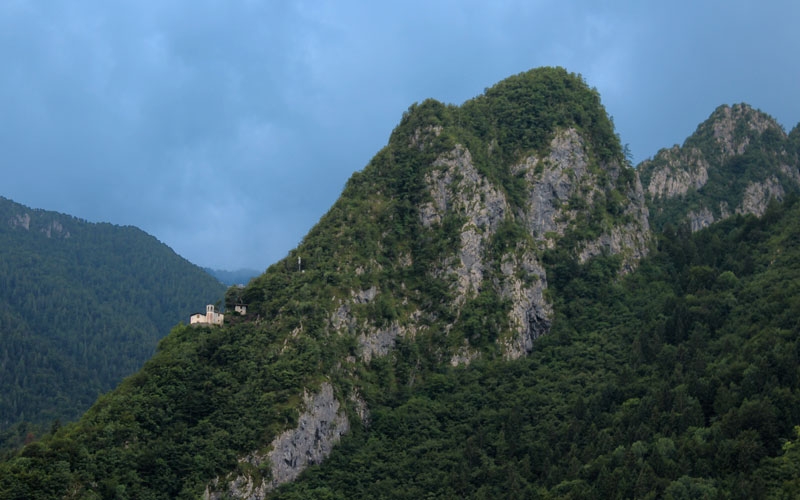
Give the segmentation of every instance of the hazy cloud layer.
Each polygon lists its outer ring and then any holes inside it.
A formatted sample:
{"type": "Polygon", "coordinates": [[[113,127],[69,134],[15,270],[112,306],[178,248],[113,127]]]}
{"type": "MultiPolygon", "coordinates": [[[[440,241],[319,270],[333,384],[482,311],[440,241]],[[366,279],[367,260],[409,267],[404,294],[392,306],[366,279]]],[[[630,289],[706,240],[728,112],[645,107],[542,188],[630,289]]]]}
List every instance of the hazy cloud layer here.
{"type": "Polygon", "coordinates": [[[590,85],[597,87],[624,143],[629,143],[637,161],[682,140],[721,103],[747,102],[776,117],[789,130],[800,120],[800,39],[795,35],[800,5],[795,1],[611,2],[501,1],[405,1],[387,7],[379,2],[333,1],[260,2],[256,0],[136,2],[6,0],[0,3],[0,151],[4,175],[0,194],[33,207],[62,211],[90,220],[140,226],[198,265],[231,269],[244,266],[262,269],[287,253],[337,198],[351,173],[362,168],[383,145],[404,111],[412,103],[430,97],[458,105],[505,77],[542,65],[558,65],[582,74],[590,85]]]}

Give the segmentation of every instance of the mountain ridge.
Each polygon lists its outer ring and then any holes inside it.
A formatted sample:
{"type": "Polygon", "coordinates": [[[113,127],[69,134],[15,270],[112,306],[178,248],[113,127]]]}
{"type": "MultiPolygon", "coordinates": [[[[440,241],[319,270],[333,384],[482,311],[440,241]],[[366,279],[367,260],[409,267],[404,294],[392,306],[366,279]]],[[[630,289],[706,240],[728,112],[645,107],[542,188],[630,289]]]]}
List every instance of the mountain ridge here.
{"type": "MultiPolygon", "coordinates": [[[[433,491],[452,496],[490,496],[517,491],[520,496],[642,496],[649,491],[758,491],[757,486],[731,484],[728,476],[714,476],[676,459],[678,446],[688,447],[710,471],[726,459],[707,451],[719,444],[750,474],[758,464],[746,460],[748,448],[761,457],[775,457],[780,439],[790,439],[786,422],[798,420],[793,394],[764,408],[787,419],[764,418],[772,428],[759,426],[747,398],[756,396],[758,384],[735,389],[739,368],[704,373],[714,362],[701,355],[716,331],[745,324],[720,323],[720,316],[744,300],[739,282],[765,266],[765,254],[787,246],[765,238],[768,225],[795,215],[793,206],[766,208],[764,221],[735,214],[717,239],[675,230],[667,237],[652,232],[640,174],[626,163],[619,140],[595,90],[562,68],[542,68],[510,77],[459,107],[428,100],[410,107],[384,147],[363,170],[352,175],[339,199],[289,255],[237,292],[249,309],[222,328],[175,326],[146,366],[96,403],[79,422],[26,449],[3,466],[8,473],[0,493],[48,488],[62,496],[67,484],[75,496],[178,498],[344,497],[352,492],[307,482],[333,461],[347,460],[335,450],[375,452],[355,465],[370,481],[353,481],[362,496],[413,496],[433,491]],[[474,408],[480,423],[475,435],[449,441],[450,430],[437,424],[455,418],[453,432],[462,432],[471,421],[458,407],[488,394],[492,400],[474,408]],[[457,405],[439,409],[430,394],[447,394],[458,386],[455,377],[486,379],[473,391],[454,393],[457,405]],[[524,389],[502,374],[514,373],[532,389],[510,407],[503,406],[502,395],[524,389]],[[377,459],[395,443],[405,453],[400,470],[377,459]],[[712,260],[728,247],[744,252],[752,247],[758,258],[734,254],[734,261],[712,260]],[[413,466],[430,452],[442,460],[441,474],[429,463],[423,472],[413,466]],[[706,385],[692,383],[681,371],[695,370],[706,385]],[[523,375],[536,370],[541,382],[523,375]],[[698,435],[683,439],[693,425],[698,435]],[[626,329],[627,320],[643,330],[626,329]]],[[[787,324],[782,318],[771,333],[783,339],[787,324]]],[[[741,343],[740,332],[725,330],[729,343],[741,343]]],[[[766,376],[785,376],[759,364],[766,376]]],[[[746,289],[755,298],[758,280],[746,289]]]]}
{"type": "Polygon", "coordinates": [[[0,274],[5,284],[0,291],[0,330],[4,335],[1,364],[4,395],[0,402],[0,431],[22,421],[40,425],[72,420],[81,413],[102,393],[114,387],[124,377],[137,370],[152,354],[162,333],[223,291],[224,287],[153,237],[135,227],[89,222],[64,214],[28,207],[0,197],[0,235],[4,249],[0,256],[0,274]]]}
{"type": "Polygon", "coordinates": [[[653,159],[644,161],[637,167],[645,184],[654,222],[659,228],[667,222],[679,223],[685,220],[696,230],[736,213],[763,214],[769,201],[773,199],[780,201],[788,191],[796,191],[800,185],[800,158],[795,142],[772,117],[745,104],[719,106],[682,145],[659,151],[653,159]]]}

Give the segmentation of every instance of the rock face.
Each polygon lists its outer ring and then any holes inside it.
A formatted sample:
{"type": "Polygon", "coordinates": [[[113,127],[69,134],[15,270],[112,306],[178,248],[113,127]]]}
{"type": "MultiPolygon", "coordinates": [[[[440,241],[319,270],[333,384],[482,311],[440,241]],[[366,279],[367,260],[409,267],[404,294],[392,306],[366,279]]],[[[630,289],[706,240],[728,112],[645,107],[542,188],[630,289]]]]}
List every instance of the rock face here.
{"type": "Polygon", "coordinates": [[[777,122],[767,115],[744,104],[721,106],[682,145],[662,150],[651,160],[644,161],[638,168],[645,183],[653,222],[658,228],[667,223],[688,223],[693,231],[701,229],[716,221],[734,214],[763,214],[770,200],[782,200],[788,191],[796,191],[800,185],[799,161],[796,147],[777,122]]]}
{"type": "Polygon", "coordinates": [[[753,214],[759,216],[763,215],[770,200],[774,199],[781,202],[786,193],[779,179],[774,175],[762,182],[753,182],[748,184],[745,190],[741,204],[736,209],[736,214],[753,214]]]}
{"type": "Polygon", "coordinates": [[[9,227],[13,229],[17,229],[29,231],[33,227],[48,238],[62,238],[67,239],[71,237],[70,233],[55,216],[42,210],[38,210],[36,220],[32,223],[32,218],[29,212],[17,212],[10,216],[7,221],[9,227]]]}
{"type": "MultiPolygon", "coordinates": [[[[624,254],[626,268],[630,269],[646,253],[649,235],[648,214],[641,185],[635,172],[629,172],[631,181],[621,192],[615,188],[624,167],[615,163],[602,168],[590,165],[591,159],[584,139],[576,129],[571,128],[557,132],[550,143],[547,154],[541,157],[532,155],[510,168],[512,173],[526,181],[526,200],[524,205],[513,208],[504,192],[478,171],[468,149],[461,145],[434,161],[434,170],[425,177],[431,200],[419,207],[420,221],[425,228],[439,225],[450,215],[461,221],[458,251],[435,273],[453,276],[454,307],[460,309],[483,290],[490,288],[510,304],[508,318],[511,334],[498,339],[504,356],[509,359],[515,359],[530,352],[537,337],[549,331],[553,308],[544,298],[547,281],[545,270],[540,261],[542,251],[556,246],[566,233],[582,223],[587,211],[607,202],[613,190],[619,198],[621,222],[610,221],[596,239],[584,241],[577,257],[583,262],[600,254],[624,254]],[[531,237],[531,241],[499,256],[490,251],[502,224],[520,224],[531,237]]],[[[452,365],[475,358],[463,345],[451,358],[452,365]]]]}
{"type": "MultiPolygon", "coordinates": [[[[672,198],[684,195],[691,189],[697,190],[703,187],[708,180],[708,163],[699,149],[693,147],[684,152],[679,146],[675,145],[671,148],[659,152],[660,159],[663,163],[652,171],[647,191],[652,198],[672,198]]],[[[641,168],[645,169],[649,167],[646,162],[641,168]]]]}
{"type": "Polygon", "coordinates": [[[570,209],[567,205],[574,196],[579,196],[589,203],[594,201],[595,189],[593,176],[588,175],[586,154],[584,142],[573,128],[559,134],[552,140],[550,156],[544,158],[528,157],[524,162],[514,168],[515,173],[524,172],[525,178],[531,186],[528,202],[524,216],[531,234],[538,240],[547,242],[552,246],[554,238],[562,236],[569,225],[584,210],[570,209]]]}
{"type": "Polygon", "coordinates": [[[511,301],[510,322],[511,330],[517,333],[504,339],[503,351],[505,359],[516,359],[530,353],[533,349],[534,340],[549,331],[553,312],[551,304],[544,298],[544,291],[547,287],[546,274],[541,264],[531,253],[526,253],[519,260],[514,254],[508,254],[504,257],[501,267],[503,279],[501,295],[511,301]],[[523,278],[517,276],[517,269],[523,270],[523,278]]]}
{"type": "Polygon", "coordinates": [[[460,145],[451,152],[437,159],[433,165],[435,170],[426,178],[432,201],[420,207],[420,218],[423,226],[428,227],[435,223],[440,223],[448,212],[457,214],[464,219],[460,234],[460,248],[456,255],[441,272],[445,274],[452,273],[457,276],[456,287],[456,305],[463,305],[469,296],[474,296],[483,282],[486,265],[484,257],[487,243],[495,233],[499,225],[504,219],[509,207],[504,195],[485,178],[479,174],[473,163],[470,152],[460,145]]]}
{"type": "Polygon", "coordinates": [[[258,478],[259,474],[244,474],[231,479],[224,483],[218,480],[213,484],[206,488],[203,498],[207,500],[218,500],[229,498],[256,500],[265,498],[267,494],[281,484],[294,480],[298,475],[310,465],[321,463],[330,453],[333,447],[350,428],[348,419],[335,396],[332,385],[324,382],[317,393],[303,395],[304,410],[299,417],[297,427],[282,433],[271,442],[271,450],[266,453],[252,453],[241,459],[240,463],[245,469],[258,471],[269,470],[269,477],[258,478]]]}
{"type": "MultiPolygon", "coordinates": [[[[538,101],[521,80],[508,94],[518,101],[485,102],[479,98],[459,110],[429,100],[411,108],[393,134],[389,144],[363,172],[352,177],[341,199],[323,219],[333,229],[313,231],[300,250],[304,255],[333,256],[325,267],[316,268],[310,256],[306,274],[280,276],[277,287],[289,282],[293,290],[322,290],[315,302],[304,298],[303,311],[323,310],[321,319],[286,328],[281,353],[290,352],[292,340],[307,335],[325,339],[325,345],[345,344],[347,351],[331,364],[337,375],[332,380],[348,379],[357,395],[362,371],[402,362],[410,364],[394,382],[412,387],[422,361],[463,366],[481,358],[519,359],[534,350],[537,338],[550,332],[554,309],[548,297],[547,260],[553,256],[583,263],[602,256],[621,256],[620,274],[630,270],[647,253],[650,232],[644,191],[637,172],[625,163],[621,148],[602,107],[579,110],[586,121],[578,126],[573,113],[562,114],[573,104],[553,105],[560,96],[538,101]]],[[[210,485],[205,498],[260,498],[277,485],[293,479],[304,468],[322,460],[349,426],[331,384],[323,385],[318,394],[306,395],[298,426],[277,436],[269,446],[241,457],[238,474],[210,485]]],[[[345,399],[365,426],[369,423],[369,405],[357,399],[345,399]]],[[[244,290],[245,296],[264,297],[264,289],[244,290]]],[[[281,306],[264,307],[265,313],[280,316],[281,306]]],[[[593,101],[588,87],[578,106],[593,101]]],[[[571,80],[563,89],[580,87],[581,82],[571,80]]]]}
{"type": "Polygon", "coordinates": [[[272,441],[272,451],[267,455],[271,465],[272,479],[271,486],[275,487],[281,484],[292,480],[309,465],[319,463],[330,454],[333,446],[350,428],[348,419],[334,395],[331,383],[322,383],[319,393],[313,394],[305,393],[303,398],[305,410],[300,416],[297,428],[286,431],[272,441]]]}

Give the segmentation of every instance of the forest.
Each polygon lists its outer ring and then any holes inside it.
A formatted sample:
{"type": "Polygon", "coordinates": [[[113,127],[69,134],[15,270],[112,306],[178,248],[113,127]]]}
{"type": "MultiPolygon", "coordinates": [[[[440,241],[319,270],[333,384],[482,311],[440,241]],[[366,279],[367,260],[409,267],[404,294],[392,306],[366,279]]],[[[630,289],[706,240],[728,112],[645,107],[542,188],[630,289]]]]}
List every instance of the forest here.
{"type": "MultiPolygon", "coordinates": [[[[311,468],[296,482],[278,489],[273,498],[457,498],[795,498],[800,492],[797,424],[800,420],[800,341],[797,336],[800,313],[800,203],[795,198],[771,206],[765,217],[735,217],[694,235],[685,228],[666,228],[655,250],[635,272],[617,280],[615,259],[595,259],[585,266],[553,267],[557,317],[550,334],[540,339],[530,357],[511,362],[493,360],[456,368],[445,368],[414,343],[403,343],[388,357],[376,359],[360,373],[371,408],[370,426],[356,426],[324,464],[311,468]],[[413,366],[425,374],[410,376],[413,366]]],[[[78,481],[101,481],[100,498],[190,498],[200,490],[176,488],[176,477],[210,478],[236,463],[236,449],[245,450],[256,443],[264,414],[290,419],[295,413],[275,402],[296,392],[301,379],[314,373],[328,358],[318,343],[308,339],[301,354],[260,362],[251,355],[254,346],[238,343],[237,329],[194,335],[188,327],[177,327],[162,344],[158,355],[113,393],[103,397],[77,425],[66,425],[0,466],[0,498],[22,498],[42,484],[56,497],[78,481]],[[168,426],[175,437],[167,440],[157,437],[168,426]],[[258,381],[245,380],[256,372],[258,381]]]]}
{"type": "Polygon", "coordinates": [[[0,331],[4,339],[0,347],[0,447],[16,444],[80,416],[99,396],[116,386],[124,377],[137,371],[154,352],[158,341],[175,324],[188,320],[189,314],[221,299],[225,289],[222,284],[172,251],[169,247],[137,228],[91,223],[58,213],[31,209],[5,199],[0,199],[0,293],[0,331]]]}
{"type": "MultiPolygon", "coordinates": [[[[277,484],[255,497],[290,499],[411,498],[797,498],[800,494],[800,338],[800,202],[788,179],[781,200],[773,199],[759,216],[738,213],[695,233],[677,211],[646,235],[646,255],[631,263],[629,247],[616,251],[610,244],[594,256],[579,258],[582,247],[626,228],[648,231],[634,219],[645,197],[596,91],[562,68],[543,68],[511,77],[459,107],[428,100],[409,108],[383,150],[349,180],[340,199],[290,254],[243,287],[229,289],[225,300],[248,303],[248,315],[233,318],[223,328],[174,326],[142,368],[100,397],[78,421],[57,426],[0,461],[0,499],[87,498],[175,499],[245,497],[224,487],[274,485],[270,461],[259,461],[280,433],[299,429],[302,401],[324,383],[331,385],[350,427],[323,462],[310,464],[293,483],[277,484]],[[532,294],[542,285],[542,299],[553,307],[530,351],[515,359],[504,349],[511,333],[512,298],[503,289],[509,283],[532,294]],[[553,199],[555,214],[567,222],[559,231],[532,235],[526,213],[533,190],[548,175],[577,191],[567,199],[553,199]],[[465,260],[465,233],[480,241],[481,281],[460,296],[458,266],[446,264],[465,260]],[[450,165],[461,166],[450,187],[449,209],[435,223],[423,223],[419,207],[433,203],[430,185],[448,177],[450,165]],[[562,172],[551,150],[567,129],[577,138],[568,152],[576,168],[562,172]],[[368,339],[395,331],[390,348],[364,356],[368,339]],[[490,198],[506,208],[493,227],[484,202],[490,198]],[[458,208],[474,202],[481,219],[458,208]],[[463,350],[471,354],[467,362],[451,362],[463,350]],[[578,168],[593,185],[576,182],[578,168]]],[[[738,157],[721,159],[718,168],[744,172],[758,182],[776,165],[753,158],[738,170],[738,157]]],[[[713,198],[727,177],[708,175],[714,182],[672,202],[713,198]]],[[[796,133],[793,139],[778,137],[777,146],[796,159],[796,133]]]]}
{"type": "MultiPolygon", "coordinates": [[[[530,357],[514,362],[481,362],[467,368],[436,370],[419,385],[397,382],[395,390],[373,396],[381,402],[373,411],[369,428],[352,433],[322,466],[311,468],[302,480],[282,488],[273,498],[516,498],[796,498],[800,495],[800,458],[796,444],[800,431],[800,340],[797,336],[800,313],[800,205],[795,197],[782,205],[774,204],[763,218],[736,217],[692,235],[686,227],[667,227],[659,237],[657,250],[635,272],[618,281],[614,262],[597,259],[585,266],[552,268],[558,316],[549,335],[540,339],[530,357]]],[[[418,363],[421,352],[410,345],[403,345],[388,366],[372,366],[378,376],[400,377],[418,363]]]]}

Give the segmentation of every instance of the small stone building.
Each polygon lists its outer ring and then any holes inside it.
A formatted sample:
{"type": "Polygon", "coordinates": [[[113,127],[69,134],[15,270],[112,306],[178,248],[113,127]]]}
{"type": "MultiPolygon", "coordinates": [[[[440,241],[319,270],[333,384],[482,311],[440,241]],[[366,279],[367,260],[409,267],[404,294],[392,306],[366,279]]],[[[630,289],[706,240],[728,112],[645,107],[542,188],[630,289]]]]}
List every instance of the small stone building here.
{"type": "Polygon", "coordinates": [[[190,325],[223,325],[224,314],[217,312],[214,305],[210,304],[206,306],[206,314],[198,313],[192,314],[190,317],[190,325]]]}

